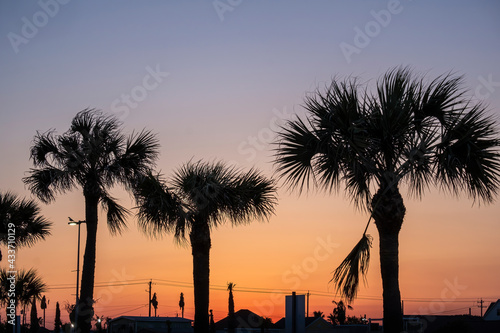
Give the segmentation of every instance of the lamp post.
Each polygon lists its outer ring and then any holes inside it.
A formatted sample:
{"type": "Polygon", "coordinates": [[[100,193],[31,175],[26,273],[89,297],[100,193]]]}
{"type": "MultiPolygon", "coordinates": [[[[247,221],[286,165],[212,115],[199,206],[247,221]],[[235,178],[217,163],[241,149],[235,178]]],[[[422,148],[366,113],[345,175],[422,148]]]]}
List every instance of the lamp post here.
{"type": "Polygon", "coordinates": [[[68,217],[69,221],[68,224],[71,225],[78,225],[78,229],[77,256],[77,266],[76,273],[77,271],[76,284],[76,292],[75,313],[75,323],[73,329],[74,332],[77,332],[78,319],[79,301],[79,275],[80,247],[80,227],[82,223],[86,223],[86,221],[75,221],[70,217],[68,217]]]}

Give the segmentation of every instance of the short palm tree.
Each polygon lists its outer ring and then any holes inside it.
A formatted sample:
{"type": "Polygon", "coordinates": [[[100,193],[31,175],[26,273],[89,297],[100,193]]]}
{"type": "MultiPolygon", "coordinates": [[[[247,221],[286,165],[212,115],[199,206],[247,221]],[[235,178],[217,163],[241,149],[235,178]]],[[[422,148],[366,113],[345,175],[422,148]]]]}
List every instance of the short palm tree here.
{"type": "MultiPolygon", "coordinates": [[[[7,306],[11,304],[11,300],[13,300],[16,307],[19,306],[26,307],[27,305],[31,305],[34,299],[41,299],[41,295],[46,291],[46,286],[45,284],[35,269],[26,270],[22,269],[15,272],[11,272],[3,267],[0,271],[0,304],[7,306]],[[14,293],[12,293],[11,284],[14,280],[14,293]]],[[[7,320],[10,320],[11,316],[9,316],[10,311],[7,307],[7,320]]]]}
{"type": "Polygon", "coordinates": [[[342,300],[338,301],[340,302],[333,301],[331,302],[337,306],[334,308],[332,313],[335,319],[335,322],[339,324],[340,325],[344,325],[346,320],[346,315],[347,309],[354,309],[349,305],[346,306],[342,300]]]}
{"type": "Polygon", "coordinates": [[[179,307],[181,310],[181,318],[184,318],[184,310],[185,306],[184,295],[182,292],[180,294],[179,307]]]}
{"type": "MultiPolygon", "coordinates": [[[[0,193],[0,243],[6,246],[9,246],[9,235],[13,236],[10,243],[15,247],[27,246],[31,246],[36,242],[45,238],[50,235],[50,228],[52,224],[40,214],[40,208],[35,201],[26,199],[21,199],[11,192],[0,193]]],[[[2,255],[0,251],[0,260],[2,259],[2,255]]]]}
{"type": "MultiPolygon", "coordinates": [[[[430,82],[413,74],[409,68],[391,69],[378,81],[373,95],[366,86],[351,78],[342,81],[334,80],[325,93],[317,92],[305,98],[306,119],[297,118],[288,122],[280,132],[276,156],[277,172],[293,188],[306,189],[311,185],[328,191],[342,188],[358,207],[366,208],[375,222],[380,238],[380,257],[383,288],[384,332],[400,332],[402,325],[401,301],[398,270],[398,236],[405,214],[405,207],[399,185],[405,185],[414,196],[421,197],[430,186],[437,186],[456,194],[464,190],[471,198],[489,203],[493,201],[500,184],[499,136],[493,119],[486,115],[485,106],[467,99],[462,84],[462,78],[449,74],[443,75],[430,82]]],[[[351,302],[355,296],[359,282],[359,273],[367,273],[371,237],[365,231],[363,237],[346,259],[335,271],[332,279],[339,291],[351,302]]]]}
{"type": "Polygon", "coordinates": [[[31,150],[31,156],[34,166],[24,180],[33,194],[46,203],[54,202],[56,194],[65,193],[78,187],[82,189],[85,202],[86,240],[81,285],[78,326],[83,332],[89,332],[91,327],[95,265],[96,249],[96,237],[98,221],[98,206],[101,205],[107,213],[108,228],[113,234],[120,233],[125,227],[129,211],[115,200],[108,191],[117,184],[124,185],[128,190],[135,182],[135,178],[150,171],[157,157],[159,146],[156,137],[148,131],[143,131],[128,136],[122,135],[119,120],[92,109],[87,109],[78,113],[73,119],[69,131],[57,136],[53,131],[36,134],[31,150]]]}
{"type": "Polygon", "coordinates": [[[199,162],[187,162],[176,172],[169,188],[159,176],[150,175],[142,180],[136,190],[136,197],[141,199],[138,202],[138,214],[140,226],[148,233],[154,235],[160,235],[165,232],[174,232],[176,239],[181,240],[188,234],[192,250],[193,262],[194,297],[195,306],[194,333],[209,332],[209,259],[211,244],[211,230],[228,220],[234,225],[249,223],[254,219],[267,219],[273,214],[276,201],[274,183],[261,175],[255,170],[244,172],[228,167],[223,162],[211,163],[199,162]]]}

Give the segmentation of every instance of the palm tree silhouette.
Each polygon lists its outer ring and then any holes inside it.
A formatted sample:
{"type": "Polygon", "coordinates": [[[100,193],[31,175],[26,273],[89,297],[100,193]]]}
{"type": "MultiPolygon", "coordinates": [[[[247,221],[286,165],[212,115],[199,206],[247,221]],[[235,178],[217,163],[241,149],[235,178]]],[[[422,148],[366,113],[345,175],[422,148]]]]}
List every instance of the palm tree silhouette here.
{"type": "MultiPolygon", "coordinates": [[[[465,91],[461,87],[463,79],[450,74],[440,76],[428,84],[423,77],[416,77],[408,67],[390,69],[377,83],[374,95],[369,93],[368,88],[352,78],[341,81],[334,80],[325,93],[319,91],[305,98],[306,120],[299,118],[287,122],[279,134],[279,143],[276,153],[277,171],[288,185],[301,191],[312,185],[328,191],[345,187],[345,191],[358,207],[366,208],[375,222],[380,238],[380,258],[383,288],[384,332],[401,332],[402,319],[398,269],[398,236],[405,214],[405,206],[398,186],[405,183],[413,196],[420,197],[430,186],[437,185],[455,194],[465,191],[471,198],[489,203],[493,201],[499,186],[500,164],[498,147],[500,143],[493,119],[487,116],[484,105],[465,99],[465,91]]],[[[371,238],[365,230],[361,240],[334,273],[332,280],[343,296],[352,301],[356,294],[359,283],[359,273],[365,274],[368,267],[371,238]]]]}
{"type": "MultiPolygon", "coordinates": [[[[4,245],[8,246],[9,242],[9,234],[15,237],[13,242],[16,247],[27,246],[31,246],[36,242],[50,235],[50,228],[52,224],[47,219],[40,215],[40,208],[36,202],[32,200],[18,198],[15,194],[8,192],[4,193],[0,192],[0,243],[4,245]],[[9,229],[15,232],[9,232],[9,229]]],[[[0,251],[0,260],[2,259],[2,255],[0,251]]]]}
{"type": "Polygon", "coordinates": [[[184,318],[184,309],[185,305],[184,298],[184,294],[181,292],[180,294],[179,307],[181,310],[181,318],[184,318]]]}
{"type": "Polygon", "coordinates": [[[47,307],[47,303],[46,296],[44,295],[41,300],[41,302],[40,306],[43,311],[43,327],[47,326],[46,325],[45,318],[45,311],[47,307]]]}
{"type": "Polygon", "coordinates": [[[93,109],[87,109],[78,113],[73,119],[69,130],[61,135],[55,135],[53,131],[36,134],[30,153],[34,168],[29,171],[29,176],[23,179],[32,193],[45,203],[49,203],[55,200],[55,195],[65,193],[78,187],[82,188],[85,201],[86,240],[82,273],[79,312],[77,323],[80,330],[85,333],[90,331],[92,315],[96,249],[96,237],[98,221],[98,209],[99,203],[106,210],[108,228],[112,234],[120,234],[126,226],[126,217],[130,212],[115,200],[108,191],[117,184],[124,185],[127,190],[135,183],[135,178],[150,171],[157,157],[159,145],[155,136],[147,130],[126,137],[121,132],[120,123],[116,118],[104,115],[100,112],[93,109]]]}
{"type": "Polygon", "coordinates": [[[236,328],[235,307],[234,303],[233,290],[235,286],[235,284],[231,282],[227,283],[227,290],[229,291],[228,302],[228,330],[227,328],[228,333],[234,333],[236,328]]]}
{"type": "Polygon", "coordinates": [[[30,321],[30,332],[36,333],[38,332],[40,328],[40,324],[38,316],[36,301],[37,300],[36,297],[33,297],[31,304],[30,321]]]}
{"type": "Polygon", "coordinates": [[[324,313],[321,311],[314,311],[313,313],[313,317],[316,318],[320,317],[323,318],[325,317],[324,313]]]}
{"type": "MultiPolygon", "coordinates": [[[[46,291],[46,286],[42,279],[37,275],[37,271],[35,269],[23,270],[25,269],[18,270],[15,274],[4,268],[0,268],[0,304],[7,306],[11,304],[11,300],[14,299],[14,304],[17,308],[18,305],[24,308],[29,305],[31,305],[34,299],[41,299],[41,295],[46,291]],[[14,280],[14,295],[12,295],[11,284],[14,280]]],[[[6,311],[8,320],[9,318],[9,310],[7,307],[6,311]]]]}
{"type": "Polygon", "coordinates": [[[346,320],[346,315],[347,309],[354,309],[349,305],[346,306],[342,300],[338,301],[340,302],[333,301],[331,302],[337,306],[333,309],[332,315],[336,322],[332,324],[334,324],[338,322],[339,325],[344,325],[346,320]]]}
{"type": "Polygon", "coordinates": [[[56,333],[60,333],[62,324],[60,316],[61,316],[60,307],[58,302],[56,302],[55,318],[54,325],[54,332],[56,333]]]}
{"type": "Polygon", "coordinates": [[[142,179],[138,184],[135,195],[138,199],[138,223],[148,233],[152,235],[160,235],[166,232],[173,232],[177,240],[184,240],[187,232],[192,249],[193,263],[194,297],[195,306],[194,333],[209,332],[209,259],[211,244],[211,230],[230,219],[233,225],[247,224],[254,219],[268,219],[273,212],[276,201],[274,183],[261,175],[255,169],[245,172],[226,166],[223,162],[209,163],[200,161],[186,163],[175,174],[169,188],[159,175],[150,175],[142,179]]]}

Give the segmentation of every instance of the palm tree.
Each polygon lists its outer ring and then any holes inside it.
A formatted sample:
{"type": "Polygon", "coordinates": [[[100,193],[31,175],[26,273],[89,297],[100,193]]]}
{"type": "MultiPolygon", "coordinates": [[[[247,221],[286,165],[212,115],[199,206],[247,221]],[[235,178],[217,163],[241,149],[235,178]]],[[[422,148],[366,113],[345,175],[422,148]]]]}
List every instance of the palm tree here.
{"type": "Polygon", "coordinates": [[[340,325],[344,325],[347,317],[346,316],[347,309],[354,309],[349,305],[346,306],[342,300],[338,301],[340,302],[332,301],[333,304],[336,304],[336,307],[334,308],[332,313],[336,323],[340,325]]]}
{"type": "Polygon", "coordinates": [[[227,283],[227,290],[229,291],[228,302],[228,333],[234,333],[236,328],[235,307],[234,303],[233,290],[235,286],[235,284],[231,282],[227,283]]]}
{"type": "Polygon", "coordinates": [[[52,131],[36,134],[31,150],[31,156],[34,166],[24,180],[33,194],[46,203],[54,202],[56,194],[65,193],[78,187],[82,189],[85,202],[86,240],[82,273],[80,299],[77,323],[82,332],[89,332],[91,327],[96,249],[96,237],[98,221],[98,206],[101,205],[107,213],[108,228],[112,234],[119,234],[124,230],[129,211],[115,200],[108,191],[119,183],[129,190],[135,178],[150,171],[157,157],[159,145],[155,136],[147,130],[126,136],[121,133],[120,123],[116,118],[104,115],[100,112],[93,109],[87,109],[78,113],[73,119],[69,130],[61,135],[57,135],[52,131]]]}
{"type": "Polygon", "coordinates": [[[211,230],[228,220],[234,225],[249,223],[254,219],[268,219],[273,212],[276,201],[274,183],[261,175],[254,169],[244,173],[234,168],[227,167],[224,163],[205,163],[200,161],[186,163],[176,173],[169,188],[159,175],[150,175],[139,182],[135,193],[138,200],[139,216],[139,225],[148,233],[152,235],[160,235],[165,232],[174,232],[176,240],[184,240],[187,232],[192,249],[193,263],[194,297],[195,306],[194,333],[209,332],[209,259],[211,244],[211,230]]]}
{"type": "Polygon", "coordinates": [[[36,270],[34,269],[25,270],[23,269],[16,272],[12,272],[3,268],[0,271],[0,304],[6,306],[7,321],[8,320],[15,318],[16,311],[14,307],[13,311],[7,307],[13,304],[16,308],[18,305],[25,307],[33,303],[35,299],[41,299],[41,294],[46,291],[46,285],[38,275],[36,270]],[[11,284],[14,283],[14,292],[12,292],[11,284]]]}
{"type": "Polygon", "coordinates": [[[184,298],[184,294],[181,292],[180,294],[179,307],[181,310],[181,318],[184,318],[184,309],[185,305],[184,298]]]}
{"type": "Polygon", "coordinates": [[[45,315],[45,311],[47,307],[47,305],[46,296],[44,295],[41,300],[41,302],[40,306],[43,311],[43,326],[44,328],[46,326],[45,317],[46,319],[45,315]]]}
{"type": "Polygon", "coordinates": [[[59,333],[61,329],[62,324],[61,317],[60,307],[58,302],[56,302],[55,318],[54,327],[54,331],[55,333],[59,333]]]}
{"type": "Polygon", "coordinates": [[[321,311],[314,311],[313,313],[313,317],[316,318],[320,318],[318,317],[324,318],[325,316],[323,312],[321,311]]]}
{"type": "MultiPolygon", "coordinates": [[[[409,68],[396,68],[388,71],[377,83],[375,93],[371,94],[366,86],[351,78],[343,81],[334,80],[325,93],[319,91],[305,98],[306,119],[297,118],[288,122],[279,133],[279,143],[276,153],[277,171],[288,185],[301,191],[312,186],[329,191],[344,187],[346,193],[358,207],[366,208],[375,222],[380,238],[380,256],[383,290],[384,332],[400,332],[402,325],[401,301],[398,270],[398,235],[404,219],[405,209],[399,186],[403,184],[408,187],[410,193],[419,199],[430,186],[436,185],[455,194],[465,191],[471,198],[489,203],[493,201],[499,187],[500,166],[499,151],[500,140],[493,119],[487,116],[484,105],[466,99],[461,78],[448,73],[428,83],[424,77],[416,77],[409,68]]],[[[332,280],[340,292],[349,301],[354,300],[359,282],[359,274],[367,272],[371,239],[365,230],[362,239],[334,273],[332,280]]]]}
{"type": "Polygon", "coordinates": [[[30,332],[37,333],[40,328],[40,324],[38,316],[36,301],[36,297],[33,297],[32,303],[31,304],[30,323],[30,332]]]}
{"type": "MultiPolygon", "coordinates": [[[[35,201],[31,200],[23,199],[18,198],[15,194],[8,192],[4,193],[0,192],[0,243],[6,246],[12,245],[14,249],[23,246],[31,246],[36,242],[50,235],[50,228],[52,224],[47,219],[40,215],[40,208],[35,201]]],[[[2,259],[2,255],[0,251],[0,260],[2,259]]]]}

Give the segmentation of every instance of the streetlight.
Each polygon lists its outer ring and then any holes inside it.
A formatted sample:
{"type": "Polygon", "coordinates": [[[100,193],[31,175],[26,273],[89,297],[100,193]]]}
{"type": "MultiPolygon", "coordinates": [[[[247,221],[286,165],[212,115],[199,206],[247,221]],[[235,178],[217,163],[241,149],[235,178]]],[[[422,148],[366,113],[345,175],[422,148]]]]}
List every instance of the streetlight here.
{"type": "Polygon", "coordinates": [[[69,221],[68,224],[71,225],[78,225],[78,235],[77,256],[77,266],[76,273],[77,271],[76,286],[76,292],[75,313],[75,323],[73,329],[74,332],[77,332],[78,308],[79,310],[79,271],[80,249],[80,227],[82,223],[86,223],[86,221],[75,221],[70,217],[68,217],[69,221]]]}

